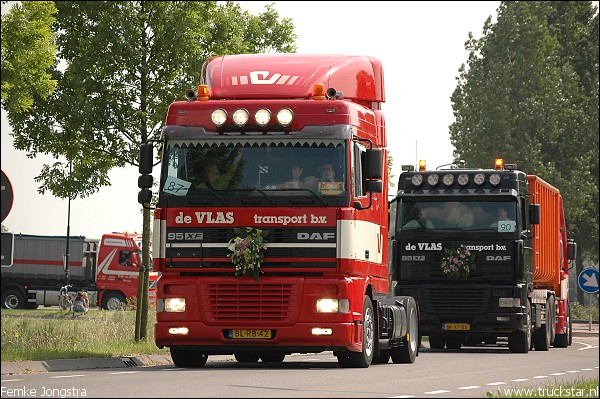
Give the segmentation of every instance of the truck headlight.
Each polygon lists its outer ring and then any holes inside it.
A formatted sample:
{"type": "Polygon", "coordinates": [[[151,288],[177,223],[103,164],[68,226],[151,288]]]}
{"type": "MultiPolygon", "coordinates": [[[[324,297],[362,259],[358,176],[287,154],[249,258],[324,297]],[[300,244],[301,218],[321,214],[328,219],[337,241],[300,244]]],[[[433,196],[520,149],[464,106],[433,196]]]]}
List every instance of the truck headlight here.
{"type": "Polygon", "coordinates": [[[325,298],[321,298],[316,301],[316,311],[319,313],[349,313],[349,300],[347,299],[325,298]]]}
{"type": "Polygon", "coordinates": [[[164,299],[165,303],[165,312],[184,312],[186,308],[186,303],[185,298],[166,298],[164,299]]]}
{"type": "Polygon", "coordinates": [[[510,298],[502,297],[500,298],[499,299],[499,307],[505,307],[503,308],[510,307],[521,307],[520,298],[510,298]]]}

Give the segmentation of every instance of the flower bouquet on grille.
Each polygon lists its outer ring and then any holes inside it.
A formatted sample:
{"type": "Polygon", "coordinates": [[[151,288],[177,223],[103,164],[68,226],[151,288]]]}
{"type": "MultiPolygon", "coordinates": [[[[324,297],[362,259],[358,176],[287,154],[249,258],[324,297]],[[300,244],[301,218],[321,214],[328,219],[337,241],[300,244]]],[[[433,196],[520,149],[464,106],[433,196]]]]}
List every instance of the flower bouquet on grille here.
{"type": "Polygon", "coordinates": [[[459,248],[448,248],[444,249],[444,255],[441,262],[441,271],[443,275],[449,278],[457,279],[461,278],[466,280],[470,273],[470,272],[476,269],[475,258],[475,254],[471,253],[463,244],[459,248]]]}
{"type": "Polygon", "coordinates": [[[235,267],[235,276],[252,276],[257,283],[259,280],[259,276],[262,272],[261,267],[264,257],[264,252],[267,248],[265,239],[268,235],[268,231],[249,227],[244,228],[235,228],[234,231],[235,236],[228,242],[228,249],[232,252],[228,255],[235,267]]]}

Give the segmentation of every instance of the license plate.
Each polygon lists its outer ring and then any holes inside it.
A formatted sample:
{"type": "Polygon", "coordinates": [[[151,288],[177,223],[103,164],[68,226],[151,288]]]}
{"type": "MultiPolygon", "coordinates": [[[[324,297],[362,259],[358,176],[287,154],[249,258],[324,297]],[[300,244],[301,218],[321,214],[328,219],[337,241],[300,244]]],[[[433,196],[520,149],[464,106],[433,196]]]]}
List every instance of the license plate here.
{"type": "Polygon", "coordinates": [[[231,334],[231,338],[236,339],[272,339],[272,330],[258,330],[234,329],[231,334]]]}
{"type": "Polygon", "coordinates": [[[446,323],[442,325],[443,330],[452,331],[466,331],[470,330],[470,324],[466,323],[446,323]]]}

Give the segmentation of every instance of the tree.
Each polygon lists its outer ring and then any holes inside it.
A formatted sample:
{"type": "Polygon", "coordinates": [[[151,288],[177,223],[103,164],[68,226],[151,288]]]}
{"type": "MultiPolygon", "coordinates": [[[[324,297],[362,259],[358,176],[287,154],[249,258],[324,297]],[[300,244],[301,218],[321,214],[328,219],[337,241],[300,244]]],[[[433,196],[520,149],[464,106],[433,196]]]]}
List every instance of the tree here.
{"type": "MultiPolygon", "coordinates": [[[[10,12],[2,15],[1,38],[1,63],[2,67],[1,80],[1,103],[3,108],[9,112],[20,112],[27,111],[33,103],[33,94],[46,99],[55,89],[57,83],[47,71],[54,63],[57,49],[54,43],[55,35],[50,28],[55,21],[54,15],[57,11],[53,3],[48,1],[39,2],[25,2],[13,6],[10,12]]],[[[3,1],[3,5],[7,2],[3,1]]]]}
{"type": "Polygon", "coordinates": [[[493,24],[490,18],[485,22],[483,36],[477,40],[470,34],[465,46],[469,53],[467,65],[463,64],[459,70],[458,84],[452,96],[455,121],[450,127],[450,139],[455,148],[455,156],[464,159],[469,166],[479,167],[492,164],[494,158],[501,156],[529,174],[536,174],[560,189],[564,201],[569,230],[574,233],[579,249],[578,268],[582,267],[582,260],[598,262],[598,168],[599,164],[598,141],[598,12],[589,1],[540,1],[536,2],[504,1],[499,5],[497,22],[493,24]]]}
{"type": "MultiPolygon", "coordinates": [[[[110,183],[107,174],[112,168],[138,165],[139,144],[159,137],[169,104],[176,99],[182,99],[186,88],[196,87],[202,62],[212,55],[273,51],[295,52],[293,26],[290,19],[280,20],[272,4],[265,7],[265,12],[256,16],[244,11],[235,2],[181,1],[119,1],[97,2],[59,1],[55,3],[58,12],[52,28],[56,35],[57,56],[49,72],[58,83],[53,95],[46,99],[34,93],[32,106],[27,113],[9,109],[8,118],[13,130],[15,148],[29,152],[30,157],[40,152],[54,155],[59,160],[52,165],[45,165],[36,180],[40,184],[39,193],[48,191],[61,198],[88,197],[110,183]]],[[[143,297],[137,300],[142,306],[141,332],[136,331],[136,339],[146,337],[147,288],[150,257],[150,211],[146,206],[143,211],[143,264],[146,270],[141,283],[143,297]]],[[[5,37],[3,28],[3,39],[19,45],[20,36],[14,33],[5,37]]],[[[2,69],[5,63],[3,52],[2,69]]]]}

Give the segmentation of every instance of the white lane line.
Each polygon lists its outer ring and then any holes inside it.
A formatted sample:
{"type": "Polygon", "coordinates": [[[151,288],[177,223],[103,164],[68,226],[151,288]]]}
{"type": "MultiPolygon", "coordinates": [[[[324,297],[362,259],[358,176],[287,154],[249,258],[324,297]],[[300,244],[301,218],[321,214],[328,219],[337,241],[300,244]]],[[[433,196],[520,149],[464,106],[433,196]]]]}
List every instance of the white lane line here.
{"type": "Polygon", "coordinates": [[[481,388],[481,386],[466,386],[464,387],[460,387],[456,389],[463,390],[467,390],[481,388]]]}
{"type": "Polygon", "coordinates": [[[489,383],[485,385],[491,386],[504,385],[507,383],[503,382],[492,382],[494,383],[489,383]]]}
{"type": "Polygon", "coordinates": [[[522,382],[530,380],[527,378],[522,378],[520,379],[514,379],[510,381],[512,382],[522,382]]]}
{"type": "Polygon", "coordinates": [[[532,378],[536,379],[539,379],[548,378],[548,376],[541,375],[539,376],[535,376],[532,378]]]}
{"type": "Polygon", "coordinates": [[[63,376],[57,376],[49,377],[52,379],[69,378],[79,377],[83,377],[86,375],[67,375],[63,376]]]}
{"type": "Polygon", "coordinates": [[[437,391],[433,391],[425,392],[425,394],[428,394],[435,395],[437,394],[448,393],[452,391],[444,390],[435,390],[437,391]]]}
{"type": "Polygon", "coordinates": [[[400,395],[398,396],[392,396],[388,398],[413,398],[416,396],[412,395],[400,395]]]}
{"type": "Polygon", "coordinates": [[[566,372],[570,373],[578,373],[581,371],[577,370],[570,370],[566,372]]]}
{"type": "Polygon", "coordinates": [[[552,376],[556,376],[563,375],[566,373],[562,372],[558,372],[556,373],[549,374],[552,376]]]}
{"type": "Polygon", "coordinates": [[[10,382],[16,382],[25,380],[23,379],[9,379],[7,380],[2,380],[1,383],[10,382]]]}
{"type": "Polygon", "coordinates": [[[124,371],[122,372],[111,372],[107,374],[115,375],[124,374],[130,374],[139,373],[142,371],[124,371]]]}

